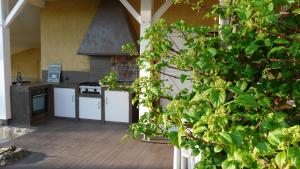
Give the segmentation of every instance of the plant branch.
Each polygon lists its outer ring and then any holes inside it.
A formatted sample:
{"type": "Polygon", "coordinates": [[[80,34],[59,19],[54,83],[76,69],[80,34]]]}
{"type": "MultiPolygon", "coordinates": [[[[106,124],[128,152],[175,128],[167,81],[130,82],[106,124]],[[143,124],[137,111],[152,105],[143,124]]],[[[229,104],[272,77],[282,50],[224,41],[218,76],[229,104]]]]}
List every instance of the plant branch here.
{"type": "MultiPolygon", "coordinates": [[[[180,77],[174,75],[170,75],[170,74],[159,71],[158,72],[164,75],[178,79],[180,79],[180,77]]],[[[192,80],[194,78],[187,78],[187,80],[192,80]]]]}
{"type": "Polygon", "coordinates": [[[272,62],[285,62],[289,63],[300,64],[300,61],[296,60],[288,59],[282,59],[270,58],[269,60],[272,62]]]}

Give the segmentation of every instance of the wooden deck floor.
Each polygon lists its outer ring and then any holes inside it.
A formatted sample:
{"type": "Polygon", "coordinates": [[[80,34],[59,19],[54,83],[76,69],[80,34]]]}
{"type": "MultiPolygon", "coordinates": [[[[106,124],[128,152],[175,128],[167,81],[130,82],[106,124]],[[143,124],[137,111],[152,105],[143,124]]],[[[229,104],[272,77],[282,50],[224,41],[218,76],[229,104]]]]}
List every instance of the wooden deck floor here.
{"type": "Polygon", "coordinates": [[[163,145],[144,143],[132,140],[128,140],[124,143],[120,145],[120,140],[126,131],[127,127],[123,125],[101,124],[90,122],[79,122],[56,119],[38,127],[37,131],[16,139],[15,144],[16,146],[25,148],[33,152],[30,156],[12,165],[5,167],[5,169],[172,169],[172,147],[168,145],[163,145]]]}

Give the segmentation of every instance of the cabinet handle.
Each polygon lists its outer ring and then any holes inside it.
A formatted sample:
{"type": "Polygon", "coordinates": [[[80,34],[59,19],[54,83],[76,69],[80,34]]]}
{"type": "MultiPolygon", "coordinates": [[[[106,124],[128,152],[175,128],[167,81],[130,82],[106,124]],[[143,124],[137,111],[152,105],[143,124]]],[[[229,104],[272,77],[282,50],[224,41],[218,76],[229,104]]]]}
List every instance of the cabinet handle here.
{"type": "Polygon", "coordinates": [[[72,101],[75,102],[75,95],[72,95],[72,101]]]}
{"type": "Polygon", "coordinates": [[[108,104],[107,97],[105,97],[105,104],[108,104]]]}
{"type": "Polygon", "coordinates": [[[101,108],[101,102],[98,102],[98,107],[100,111],[101,108]]]}

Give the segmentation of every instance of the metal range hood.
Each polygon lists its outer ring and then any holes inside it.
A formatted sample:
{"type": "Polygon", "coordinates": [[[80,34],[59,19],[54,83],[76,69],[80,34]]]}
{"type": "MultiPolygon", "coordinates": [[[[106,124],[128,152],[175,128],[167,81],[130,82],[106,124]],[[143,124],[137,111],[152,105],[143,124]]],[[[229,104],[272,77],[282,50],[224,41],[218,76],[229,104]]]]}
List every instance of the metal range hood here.
{"type": "Polygon", "coordinates": [[[101,0],[98,10],[91,23],[78,51],[78,54],[82,55],[97,56],[125,56],[130,54],[122,52],[122,45],[129,43],[136,43],[137,37],[130,19],[126,10],[121,3],[117,0],[101,0]]]}

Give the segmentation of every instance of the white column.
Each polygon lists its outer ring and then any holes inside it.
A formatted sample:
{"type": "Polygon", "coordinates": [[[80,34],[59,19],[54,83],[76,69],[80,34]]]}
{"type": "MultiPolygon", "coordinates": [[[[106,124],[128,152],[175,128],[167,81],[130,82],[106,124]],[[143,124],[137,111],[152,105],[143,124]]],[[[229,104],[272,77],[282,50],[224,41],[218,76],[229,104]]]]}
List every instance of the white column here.
{"type": "Polygon", "coordinates": [[[178,148],[174,146],[173,157],[173,169],[180,169],[181,167],[181,150],[178,148]]]}
{"type": "MultiPolygon", "coordinates": [[[[219,25],[222,26],[229,24],[229,19],[222,19],[220,16],[219,19],[219,25]]],[[[219,5],[222,6],[224,2],[224,0],[219,0],[219,5]]]]}
{"type": "MultiPolygon", "coordinates": [[[[141,16],[140,33],[140,37],[143,37],[146,30],[146,29],[150,27],[152,22],[152,14],[153,0],[141,0],[141,10],[140,14],[141,16]]],[[[148,43],[148,41],[143,40],[140,44],[140,54],[142,54],[145,50],[148,43]]],[[[148,108],[143,106],[140,106],[139,109],[139,116],[141,116],[146,112],[148,111],[148,108]]],[[[144,70],[140,70],[139,74],[141,78],[142,77],[148,77],[150,76],[149,72],[148,72],[144,70]]]]}
{"type": "Polygon", "coordinates": [[[7,120],[11,118],[10,97],[11,73],[11,69],[10,46],[10,33],[9,28],[5,28],[4,22],[6,17],[8,13],[8,0],[1,0],[0,3],[0,16],[1,20],[0,25],[0,120],[7,120]]]}

